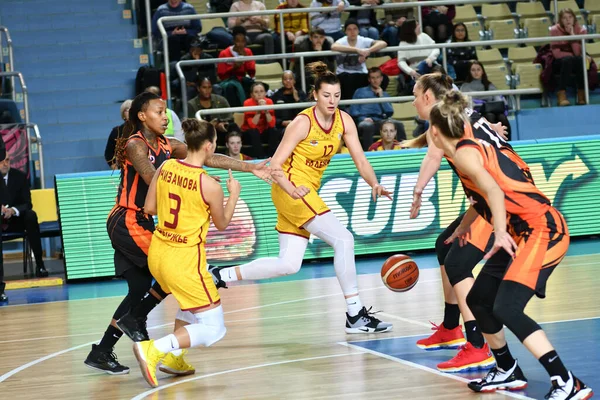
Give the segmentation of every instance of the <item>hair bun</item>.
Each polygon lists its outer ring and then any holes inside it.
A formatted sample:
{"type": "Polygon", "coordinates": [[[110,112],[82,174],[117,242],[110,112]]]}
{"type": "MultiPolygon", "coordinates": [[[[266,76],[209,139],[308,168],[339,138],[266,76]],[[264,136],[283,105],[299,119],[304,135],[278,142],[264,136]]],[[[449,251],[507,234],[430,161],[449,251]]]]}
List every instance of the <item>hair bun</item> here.
{"type": "Polygon", "coordinates": [[[467,97],[459,91],[455,90],[450,90],[444,94],[444,96],[442,100],[443,106],[446,112],[460,112],[469,106],[469,101],[467,97]]]}
{"type": "Polygon", "coordinates": [[[187,131],[198,130],[200,126],[200,121],[195,118],[186,118],[181,122],[183,131],[187,131]]]}

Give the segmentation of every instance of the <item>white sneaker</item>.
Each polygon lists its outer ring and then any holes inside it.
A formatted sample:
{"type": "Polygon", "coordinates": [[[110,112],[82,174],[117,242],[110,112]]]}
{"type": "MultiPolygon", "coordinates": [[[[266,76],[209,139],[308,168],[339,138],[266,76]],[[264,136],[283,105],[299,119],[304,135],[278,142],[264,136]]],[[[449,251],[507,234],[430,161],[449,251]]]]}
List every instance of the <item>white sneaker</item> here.
{"type": "Polygon", "coordinates": [[[505,371],[496,366],[492,368],[484,378],[475,380],[468,383],[468,387],[475,392],[486,392],[498,390],[509,390],[513,391],[517,390],[521,390],[527,387],[527,381],[516,360],[513,367],[507,371],[505,371]]]}
{"type": "Polygon", "coordinates": [[[565,383],[560,376],[555,376],[551,377],[552,387],[544,399],[555,400],[587,400],[593,396],[593,391],[569,371],[569,379],[565,383]]]}
{"type": "Polygon", "coordinates": [[[370,312],[372,307],[367,310],[364,306],[356,316],[351,316],[347,313],[345,332],[349,334],[372,333],[379,333],[391,331],[393,327],[393,324],[384,322],[374,317],[375,312],[370,312]]]}

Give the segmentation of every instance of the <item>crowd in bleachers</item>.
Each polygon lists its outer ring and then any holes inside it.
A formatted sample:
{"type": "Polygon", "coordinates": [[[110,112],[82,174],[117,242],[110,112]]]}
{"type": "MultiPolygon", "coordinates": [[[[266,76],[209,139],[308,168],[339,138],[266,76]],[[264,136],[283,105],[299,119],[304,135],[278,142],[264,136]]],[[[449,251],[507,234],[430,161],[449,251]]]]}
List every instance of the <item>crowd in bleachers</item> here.
{"type": "MultiPolygon", "coordinates": [[[[166,22],[171,69],[177,60],[194,60],[278,53],[282,51],[281,38],[283,34],[287,52],[330,50],[341,52],[337,57],[306,57],[304,62],[323,61],[338,74],[342,83],[342,99],[355,99],[412,94],[415,80],[422,74],[442,70],[443,56],[439,48],[411,51],[411,45],[476,41],[581,34],[595,29],[595,23],[600,21],[600,1],[560,0],[555,19],[553,1],[484,4],[480,6],[467,5],[421,6],[423,27],[419,26],[417,8],[380,9],[345,12],[349,5],[380,5],[382,0],[280,0],[194,1],[168,0],[154,11],[152,22],[153,37],[160,53],[162,49],[157,21],[162,16],[217,12],[261,11],[275,9],[299,9],[298,13],[283,14],[284,31],[280,32],[279,15],[266,15],[166,22]],[[307,7],[336,7],[334,11],[305,13],[300,10],[307,7]],[[396,54],[379,52],[384,48],[398,45],[405,48],[396,54]]],[[[580,42],[555,42],[545,46],[500,45],[481,47],[467,46],[446,49],[447,72],[463,92],[529,88],[556,91],[558,106],[569,106],[568,88],[575,88],[577,105],[586,103],[583,87],[583,61],[588,67],[590,88],[594,88],[597,81],[597,69],[591,55],[582,55],[580,42]]],[[[302,72],[298,60],[290,59],[289,71],[283,71],[282,62],[227,62],[184,67],[189,117],[203,109],[300,102],[307,98],[301,90],[299,76],[302,72]]],[[[258,158],[272,155],[287,125],[299,110],[287,110],[275,112],[247,112],[237,116],[230,113],[207,115],[219,130],[219,146],[225,151],[226,135],[237,132],[241,135],[249,156],[258,158]]],[[[408,103],[401,104],[381,103],[347,108],[356,121],[364,148],[368,150],[380,134],[384,121],[391,120],[397,134],[394,141],[423,131],[423,121],[418,121],[413,107],[408,103]]],[[[508,100],[502,96],[493,95],[474,98],[476,108],[492,122],[501,122],[510,129],[508,100]]],[[[178,97],[181,89],[173,68],[173,97],[178,97]]],[[[408,0],[390,0],[394,3],[402,3],[408,0]]],[[[306,76],[308,88],[311,82],[310,76],[306,76]]],[[[393,142],[384,142],[387,149],[393,142]]]]}

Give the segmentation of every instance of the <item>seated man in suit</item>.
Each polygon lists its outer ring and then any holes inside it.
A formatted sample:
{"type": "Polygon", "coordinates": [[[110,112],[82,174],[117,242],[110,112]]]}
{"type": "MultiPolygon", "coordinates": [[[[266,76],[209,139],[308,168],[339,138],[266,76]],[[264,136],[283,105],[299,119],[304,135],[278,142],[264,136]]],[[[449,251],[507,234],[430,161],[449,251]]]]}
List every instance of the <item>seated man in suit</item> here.
{"type": "Polygon", "coordinates": [[[36,261],[36,277],[45,277],[49,275],[45,268],[42,256],[42,251],[40,231],[36,213],[32,209],[30,186],[27,178],[24,173],[17,169],[10,168],[10,158],[8,155],[0,164],[0,172],[4,181],[5,189],[2,198],[2,229],[7,232],[26,232],[36,261]]]}

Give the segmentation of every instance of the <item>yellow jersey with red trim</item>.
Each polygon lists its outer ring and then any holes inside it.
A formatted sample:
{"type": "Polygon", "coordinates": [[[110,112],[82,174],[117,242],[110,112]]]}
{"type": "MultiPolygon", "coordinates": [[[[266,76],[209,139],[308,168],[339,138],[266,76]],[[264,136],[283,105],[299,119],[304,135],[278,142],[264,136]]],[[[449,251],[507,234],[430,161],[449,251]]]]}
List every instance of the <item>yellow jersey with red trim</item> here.
{"type": "Polygon", "coordinates": [[[191,247],[200,244],[204,254],[204,246],[210,223],[210,210],[202,192],[202,180],[209,179],[204,168],[191,165],[179,160],[172,159],[165,162],[160,171],[156,184],[158,221],[154,234],[156,238],[176,247],[191,247]]]}
{"type": "Polygon", "coordinates": [[[310,119],[310,127],[306,138],[300,141],[290,156],[284,163],[282,167],[288,178],[293,184],[298,185],[299,182],[306,186],[316,190],[320,187],[322,175],[333,157],[339,149],[342,137],[345,131],[342,115],[340,110],[336,109],[332,119],[332,123],[330,128],[326,129],[320,125],[317,119],[315,105],[298,114],[310,119]]]}

